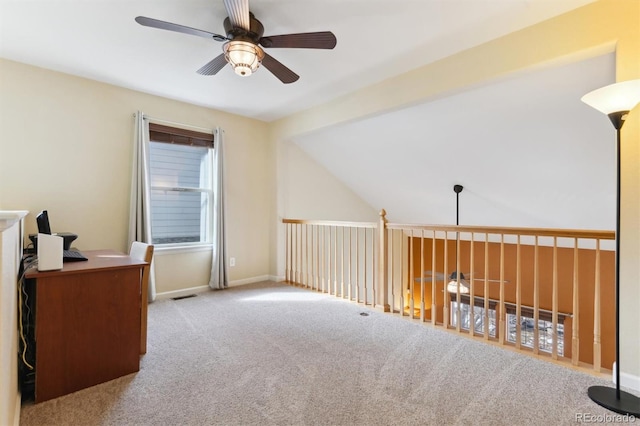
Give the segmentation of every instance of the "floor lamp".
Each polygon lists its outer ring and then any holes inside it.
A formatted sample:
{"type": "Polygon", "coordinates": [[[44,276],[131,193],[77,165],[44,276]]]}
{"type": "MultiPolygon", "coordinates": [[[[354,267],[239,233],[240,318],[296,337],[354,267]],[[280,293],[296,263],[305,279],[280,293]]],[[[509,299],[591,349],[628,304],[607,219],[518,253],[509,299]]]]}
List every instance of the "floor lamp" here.
{"type": "MultiPolygon", "coordinates": [[[[459,248],[458,246],[459,242],[459,233],[460,232],[456,231],[456,269],[449,277],[450,281],[447,286],[447,291],[451,293],[455,293],[460,292],[460,294],[468,294],[470,290],[469,289],[469,285],[465,279],[464,274],[458,271],[457,260],[459,248]]],[[[453,188],[456,195],[456,226],[460,225],[459,224],[459,195],[463,189],[463,185],[456,184],[453,188]]]]}
{"type": "Polygon", "coordinates": [[[615,296],[616,338],[615,346],[616,358],[616,389],[604,386],[593,386],[588,389],[588,395],[596,403],[614,412],[626,415],[640,416],[640,398],[620,389],[620,334],[619,319],[620,283],[619,279],[620,265],[620,201],[621,129],[629,112],[640,102],[640,79],[609,85],[593,91],[583,96],[581,100],[590,106],[607,115],[616,129],[617,137],[617,164],[616,168],[617,180],[616,236],[615,269],[615,296]]]}

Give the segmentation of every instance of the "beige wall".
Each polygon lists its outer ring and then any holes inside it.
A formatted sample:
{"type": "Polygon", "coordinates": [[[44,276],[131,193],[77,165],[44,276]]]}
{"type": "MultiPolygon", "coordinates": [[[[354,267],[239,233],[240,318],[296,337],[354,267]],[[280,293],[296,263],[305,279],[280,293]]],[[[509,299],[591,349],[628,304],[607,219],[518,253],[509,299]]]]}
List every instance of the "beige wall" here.
{"type": "MultiPolygon", "coordinates": [[[[237,258],[236,267],[230,269],[230,281],[268,276],[269,270],[269,208],[273,185],[270,174],[268,132],[266,123],[214,110],[141,93],[93,81],[0,59],[0,126],[2,133],[0,140],[0,209],[28,209],[32,214],[26,218],[26,233],[36,232],[35,213],[48,208],[53,232],[69,231],[80,235],[73,245],[82,250],[113,248],[126,252],[133,125],[133,114],[137,109],[155,118],[206,128],[222,127],[225,131],[228,194],[227,205],[230,255],[237,258]]],[[[209,255],[201,252],[191,257],[180,255],[157,255],[157,267],[168,273],[157,276],[158,292],[173,291],[183,288],[207,285],[210,267],[209,255]]]]}
{"type": "MultiPolygon", "coordinates": [[[[286,141],[295,136],[338,124],[361,119],[462,91],[511,74],[549,65],[573,61],[612,51],[616,51],[616,69],[618,81],[640,78],[640,0],[602,0],[565,14],[379,83],[316,107],[272,123],[273,142],[286,147],[286,141]]],[[[640,145],[640,106],[631,114],[623,131],[622,167],[621,310],[621,359],[622,371],[640,378],[640,312],[637,307],[640,296],[640,145]]],[[[301,176],[291,173],[284,179],[278,179],[279,190],[287,193],[290,184],[301,176]]],[[[278,156],[278,168],[286,168],[290,159],[285,148],[278,156]]],[[[280,211],[286,211],[288,200],[279,200],[280,211]]]]}

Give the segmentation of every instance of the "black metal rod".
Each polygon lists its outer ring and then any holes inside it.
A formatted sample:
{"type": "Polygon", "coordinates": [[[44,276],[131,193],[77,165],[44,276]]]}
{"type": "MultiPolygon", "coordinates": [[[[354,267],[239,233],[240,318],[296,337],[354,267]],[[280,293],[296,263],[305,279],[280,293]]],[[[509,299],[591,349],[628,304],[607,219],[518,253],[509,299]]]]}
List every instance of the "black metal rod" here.
{"type": "Polygon", "coordinates": [[[621,184],[621,126],[617,126],[617,143],[616,147],[617,159],[616,171],[617,179],[616,204],[616,240],[615,263],[615,309],[616,313],[615,322],[616,331],[615,335],[616,341],[615,345],[616,357],[616,399],[620,400],[620,376],[621,372],[620,359],[620,323],[619,319],[620,315],[619,311],[620,291],[620,232],[621,228],[620,224],[621,184]]]}
{"type": "Polygon", "coordinates": [[[609,114],[610,119],[617,131],[616,158],[616,177],[617,181],[616,196],[616,241],[615,264],[615,321],[616,327],[615,334],[616,380],[616,385],[615,389],[604,386],[591,386],[588,390],[588,394],[591,399],[598,404],[608,409],[620,414],[640,417],[640,398],[630,393],[621,390],[620,339],[620,242],[620,235],[621,175],[621,129],[628,111],[622,111],[609,114]]]}
{"type": "Polygon", "coordinates": [[[456,193],[456,225],[459,225],[459,193],[456,193]]]}

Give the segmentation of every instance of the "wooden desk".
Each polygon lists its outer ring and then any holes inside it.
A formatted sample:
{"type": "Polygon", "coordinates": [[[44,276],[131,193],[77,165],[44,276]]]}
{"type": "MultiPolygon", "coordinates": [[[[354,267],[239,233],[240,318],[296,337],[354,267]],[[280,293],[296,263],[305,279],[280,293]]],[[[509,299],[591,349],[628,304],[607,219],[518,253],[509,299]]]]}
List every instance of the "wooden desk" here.
{"type": "Polygon", "coordinates": [[[64,263],[63,270],[39,272],[34,268],[25,274],[28,285],[35,285],[35,327],[36,355],[35,402],[41,402],[116,378],[139,370],[140,347],[141,293],[141,275],[145,262],[112,250],[82,251],[89,261],[64,263]]]}

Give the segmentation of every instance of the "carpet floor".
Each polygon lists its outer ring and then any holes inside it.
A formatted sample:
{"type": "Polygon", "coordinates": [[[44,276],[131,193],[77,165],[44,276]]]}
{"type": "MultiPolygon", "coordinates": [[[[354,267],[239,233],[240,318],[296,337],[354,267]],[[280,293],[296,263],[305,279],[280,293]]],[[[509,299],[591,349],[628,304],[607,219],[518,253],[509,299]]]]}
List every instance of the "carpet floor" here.
{"type": "Polygon", "coordinates": [[[149,307],[148,352],[142,358],[140,372],[39,404],[23,404],[20,425],[427,425],[569,425],[591,420],[616,420],[613,413],[593,403],[586,394],[590,385],[612,385],[609,381],[570,369],[341,300],[331,296],[272,282],[267,282],[202,293],[189,299],[155,301],[149,307]]]}

